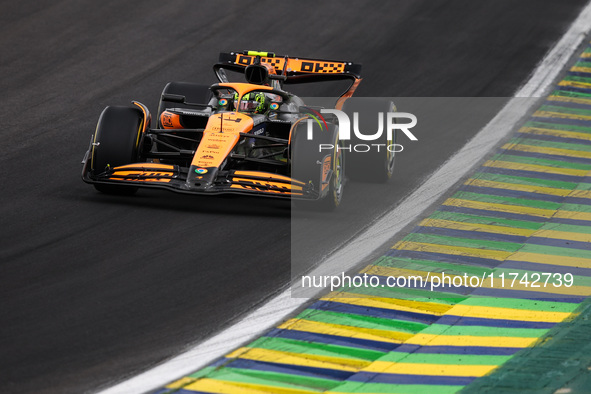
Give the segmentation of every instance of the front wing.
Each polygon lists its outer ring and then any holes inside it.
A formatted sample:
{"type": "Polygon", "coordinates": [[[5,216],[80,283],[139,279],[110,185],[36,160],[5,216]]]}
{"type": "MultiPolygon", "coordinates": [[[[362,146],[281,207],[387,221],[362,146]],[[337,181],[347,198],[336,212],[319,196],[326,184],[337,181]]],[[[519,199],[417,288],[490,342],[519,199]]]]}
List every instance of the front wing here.
{"type": "Polygon", "coordinates": [[[213,182],[196,183],[194,177],[189,177],[189,169],[173,165],[153,163],[138,163],[115,167],[97,175],[91,175],[85,163],[82,175],[83,181],[93,184],[105,184],[167,189],[176,192],[194,194],[240,194],[299,199],[315,200],[320,198],[320,194],[313,186],[286,176],[266,172],[239,170],[220,171],[216,173],[213,182]]]}

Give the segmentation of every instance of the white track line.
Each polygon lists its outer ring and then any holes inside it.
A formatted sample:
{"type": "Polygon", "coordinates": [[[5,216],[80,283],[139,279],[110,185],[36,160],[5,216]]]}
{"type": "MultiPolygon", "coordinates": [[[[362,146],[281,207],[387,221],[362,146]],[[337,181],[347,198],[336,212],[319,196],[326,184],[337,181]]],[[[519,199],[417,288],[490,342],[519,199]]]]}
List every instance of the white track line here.
{"type": "MultiPolygon", "coordinates": [[[[523,99],[523,97],[541,97],[553,83],[556,77],[581,43],[591,28],[591,1],[585,7],[579,16],[562,38],[540,63],[528,81],[493,119],[460,150],[446,162],[421,186],[392,211],[386,214],[360,235],[325,261],[309,275],[322,275],[346,271],[362,261],[411,222],[427,208],[434,203],[453,185],[466,175],[471,168],[506,136],[537,101],[523,99]]],[[[189,350],[151,369],[101,392],[99,394],[120,394],[141,393],[154,390],[204,367],[245,343],[255,339],[307,302],[307,298],[291,298],[291,289],[287,289],[235,324],[189,350]]]]}

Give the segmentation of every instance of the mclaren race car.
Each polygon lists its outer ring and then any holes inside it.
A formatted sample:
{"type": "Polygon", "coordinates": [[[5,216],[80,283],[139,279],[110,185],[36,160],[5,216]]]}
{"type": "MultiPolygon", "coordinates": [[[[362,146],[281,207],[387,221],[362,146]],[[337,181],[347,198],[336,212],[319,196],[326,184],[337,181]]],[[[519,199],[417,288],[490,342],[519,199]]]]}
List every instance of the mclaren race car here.
{"type": "MultiPolygon", "coordinates": [[[[132,194],[140,187],[162,188],[177,192],[197,194],[234,193],[316,201],[320,207],[333,209],[341,202],[345,180],[345,149],[339,138],[337,118],[319,114],[322,108],[306,106],[301,98],[284,90],[284,85],[309,82],[340,80],[351,83],[333,106],[340,110],[361,81],[359,63],[275,56],[272,52],[241,52],[221,53],[214,70],[219,82],[210,86],[171,81],[163,90],[156,118],[156,128],[151,127],[151,115],[146,106],[136,101],[129,106],[108,106],[103,110],[83,161],[82,179],[102,192],[113,194],[132,194]],[[228,72],[243,74],[246,82],[229,82],[228,72]]],[[[381,154],[360,157],[347,153],[347,160],[355,164],[351,174],[386,181],[392,174],[393,154],[386,149],[381,154]]]]}

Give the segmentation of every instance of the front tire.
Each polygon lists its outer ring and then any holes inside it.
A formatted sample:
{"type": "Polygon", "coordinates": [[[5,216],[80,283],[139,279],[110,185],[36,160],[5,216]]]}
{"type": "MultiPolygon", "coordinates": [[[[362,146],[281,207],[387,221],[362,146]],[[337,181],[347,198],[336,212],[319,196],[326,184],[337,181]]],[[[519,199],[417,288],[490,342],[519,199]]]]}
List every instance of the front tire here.
{"type": "Polygon", "coordinates": [[[345,176],[344,156],[342,150],[338,149],[339,145],[338,130],[333,124],[328,124],[329,129],[320,128],[314,123],[313,128],[313,138],[308,141],[306,126],[303,122],[294,131],[291,144],[292,177],[303,182],[311,182],[319,193],[324,196],[314,201],[297,201],[296,206],[311,210],[326,211],[331,211],[337,208],[341,203],[343,195],[345,176]],[[324,164],[326,160],[331,160],[329,169],[332,173],[327,185],[322,183],[324,175],[324,164]],[[322,145],[326,146],[330,144],[333,148],[329,151],[322,151],[318,148],[322,145]]]}
{"type": "MultiPolygon", "coordinates": [[[[94,138],[91,159],[91,174],[97,176],[110,168],[133,163],[138,161],[144,120],[142,112],[137,107],[119,106],[109,106],[104,109],[100,116],[94,138]]],[[[137,187],[124,185],[101,184],[97,183],[95,187],[98,191],[109,194],[129,195],[137,192],[137,187]]]]}

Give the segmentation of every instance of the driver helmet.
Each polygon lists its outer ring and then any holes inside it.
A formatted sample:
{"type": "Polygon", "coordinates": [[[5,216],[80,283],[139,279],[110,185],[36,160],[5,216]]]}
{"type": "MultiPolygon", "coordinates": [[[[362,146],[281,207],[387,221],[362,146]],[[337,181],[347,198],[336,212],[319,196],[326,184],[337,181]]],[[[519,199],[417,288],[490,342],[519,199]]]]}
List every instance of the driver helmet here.
{"type": "Polygon", "coordinates": [[[251,112],[259,114],[265,113],[268,108],[268,104],[267,99],[264,93],[260,92],[251,92],[246,94],[242,98],[239,104],[238,101],[238,95],[236,92],[234,95],[234,106],[237,111],[251,112]]]}

